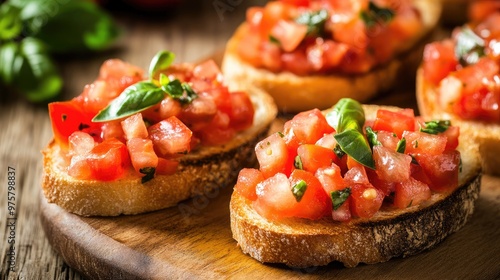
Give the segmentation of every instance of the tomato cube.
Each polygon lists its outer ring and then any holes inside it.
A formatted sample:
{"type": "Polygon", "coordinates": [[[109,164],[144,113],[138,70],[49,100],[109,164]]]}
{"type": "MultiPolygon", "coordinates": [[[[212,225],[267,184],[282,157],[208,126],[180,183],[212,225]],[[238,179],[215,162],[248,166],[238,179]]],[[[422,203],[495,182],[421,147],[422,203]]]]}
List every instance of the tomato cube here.
{"type": "Polygon", "coordinates": [[[260,170],[265,178],[268,178],[278,173],[290,174],[291,170],[293,166],[293,162],[294,158],[289,157],[288,150],[284,139],[279,135],[279,134],[275,133],[262,140],[257,144],[255,148],[256,156],[260,166],[260,170]]]}
{"type": "Polygon", "coordinates": [[[136,171],[136,172],[141,173],[141,169],[146,168],[156,168],[158,164],[158,157],[155,152],[153,147],[153,143],[151,139],[137,138],[133,138],[128,140],[126,144],[130,157],[132,165],[136,171]]]}
{"type": "Polygon", "coordinates": [[[447,139],[446,135],[438,134],[430,134],[422,132],[417,131],[409,132],[408,131],[403,134],[403,136],[406,140],[406,146],[405,153],[412,154],[420,153],[424,153],[433,155],[437,155],[442,154],[446,147],[447,139]]]}
{"type": "Polygon", "coordinates": [[[334,130],[328,123],[324,115],[317,109],[313,109],[313,110],[302,112],[296,115],[290,120],[285,123],[284,128],[284,133],[287,143],[297,143],[297,146],[301,144],[313,144],[315,143],[326,134],[334,132],[334,130]]]}
{"type": "Polygon", "coordinates": [[[306,188],[300,201],[296,202],[292,210],[291,215],[295,217],[311,219],[313,220],[318,219],[331,213],[332,206],[331,199],[322,186],[319,180],[310,172],[297,169],[292,172],[289,179],[292,187],[301,182],[305,182],[306,188]]]}
{"type": "Polygon", "coordinates": [[[375,163],[376,171],[380,179],[384,180],[388,182],[399,182],[407,180],[410,176],[411,172],[411,167],[412,157],[406,154],[399,153],[382,146],[378,145],[373,147],[373,156],[375,163]]]}
{"type": "Polygon", "coordinates": [[[415,154],[415,159],[422,168],[423,173],[428,177],[430,184],[429,186],[431,190],[441,192],[452,191],[458,187],[458,178],[460,162],[460,152],[455,150],[456,151],[445,151],[442,155],[419,154],[415,154]]]}
{"type": "Polygon", "coordinates": [[[408,180],[397,183],[395,188],[394,201],[394,205],[400,209],[404,209],[411,206],[420,204],[422,202],[428,200],[431,196],[431,192],[430,188],[426,184],[415,179],[411,177],[408,180]]]}
{"type": "Polygon", "coordinates": [[[291,216],[291,212],[296,203],[296,200],[291,190],[291,184],[287,176],[282,173],[278,173],[273,176],[266,179],[258,184],[256,187],[257,201],[256,199],[253,204],[255,210],[262,216],[268,219],[278,219],[291,216]]]}
{"type": "Polygon", "coordinates": [[[398,112],[382,109],[377,110],[377,115],[373,125],[373,130],[378,131],[387,131],[395,133],[400,139],[404,131],[415,131],[415,117],[407,111],[402,111],[398,112]]]}
{"type": "Polygon", "coordinates": [[[147,138],[148,136],[148,131],[147,129],[141,113],[137,113],[133,115],[129,117],[128,117],[122,121],[121,122],[122,129],[125,134],[126,139],[141,138],[147,138]]]}
{"type": "Polygon", "coordinates": [[[171,175],[175,173],[176,173],[179,163],[179,161],[172,159],[168,159],[159,157],[158,160],[158,164],[156,170],[156,174],[161,175],[171,175]]]}
{"type": "Polygon", "coordinates": [[[331,166],[332,162],[337,161],[337,157],[332,149],[329,149],[312,144],[303,144],[298,147],[297,152],[299,157],[302,164],[302,168],[310,172],[314,173],[318,168],[331,166]]]}
{"type": "Polygon", "coordinates": [[[253,122],[254,114],[254,108],[251,100],[247,93],[239,91],[231,93],[230,97],[232,105],[232,109],[229,114],[230,120],[230,126],[236,130],[239,131],[246,129],[252,126],[253,122]]]}
{"type": "Polygon", "coordinates": [[[351,213],[355,216],[362,218],[370,218],[379,210],[382,205],[384,197],[383,193],[371,185],[369,184],[355,184],[351,186],[351,196],[350,207],[351,213]]]}
{"type": "Polygon", "coordinates": [[[234,188],[235,191],[246,198],[253,201],[257,199],[256,188],[257,184],[261,182],[265,179],[261,172],[257,169],[251,168],[243,168],[239,173],[236,184],[234,188]]]}
{"type": "Polygon", "coordinates": [[[149,127],[148,131],[150,139],[152,139],[155,150],[161,157],[172,156],[189,152],[191,147],[191,143],[192,131],[186,126],[177,117],[173,116],[149,127]]]}
{"type": "Polygon", "coordinates": [[[128,152],[125,144],[116,139],[107,139],[97,145],[91,150],[86,158],[92,172],[92,177],[97,180],[108,181],[117,179],[124,175],[126,171],[130,166],[130,161],[128,152]]]}

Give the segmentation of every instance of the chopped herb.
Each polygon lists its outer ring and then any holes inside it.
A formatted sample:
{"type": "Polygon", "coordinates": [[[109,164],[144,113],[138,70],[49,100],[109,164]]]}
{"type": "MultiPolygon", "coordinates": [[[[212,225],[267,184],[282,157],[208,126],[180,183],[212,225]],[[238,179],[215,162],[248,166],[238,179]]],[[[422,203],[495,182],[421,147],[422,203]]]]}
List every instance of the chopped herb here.
{"type": "Polygon", "coordinates": [[[412,164],[419,165],[418,161],[417,161],[413,155],[410,155],[412,159],[411,162],[412,164]]]}
{"type": "Polygon", "coordinates": [[[360,16],[363,21],[368,28],[373,27],[378,23],[383,23],[383,24],[387,23],[393,19],[395,15],[395,13],[392,9],[388,8],[383,8],[378,6],[372,1],[370,1],[368,10],[361,11],[360,16]]]}
{"type": "Polygon", "coordinates": [[[277,132],[279,137],[282,138],[286,137],[285,136],[282,132],[277,132]]]}
{"type": "Polygon", "coordinates": [[[78,130],[82,131],[82,130],[91,127],[89,125],[82,123],[80,123],[78,127],[78,130]]]}
{"type": "Polygon", "coordinates": [[[345,156],[346,153],[342,150],[341,146],[337,143],[333,150],[337,157],[340,159],[344,156],[345,156]]]}
{"type": "Polygon", "coordinates": [[[414,143],[414,148],[418,148],[418,140],[415,140],[414,143]]]}
{"type": "Polygon", "coordinates": [[[406,148],[406,139],[403,137],[397,144],[396,151],[399,153],[404,153],[406,148]]]}
{"type": "Polygon", "coordinates": [[[141,183],[144,183],[154,178],[154,173],[155,175],[156,168],[152,167],[144,167],[139,170],[140,174],[141,173],[146,175],[141,178],[141,183]]]}
{"type": "Polygon", "coordinates": [[[366,130],[366,134],[368,142],[369,143],[371,148],[374,146],[382,145],[380,141],[378,141],[377,133],[370,127],[369,126],[364,130],[366,130]]]}
{"type": "Polygon", "coordinates": [[[332,202],[333,210],[336,210],[341,207],[344,202],[346,201],[349,196],[351,192],[351,188],[348,187],[342,190],[334,191],[333,190],[330,194],[330,195],[332,202]]]}
{"type": "Polygon", "coordinates": [[[451,123],[449,120],[446,120],[442,121],[433,121],[425,122],[425,123],[424,127],[421,127],[420,130],[422,132],[430,134],[436,134],[441,133],[447,130],[450,125],[451,127],[451,123]]]}
{"type": "Polygon", "coordinates": [[[295,168],[300,169],[302,170],[303,168],[303,164],[299,155],[297,155],[294,160],[294,166],[295,168]]]}
{"type": "Polygon", "coordinates": [[[307,185],[305,181],[303,180],[301,180],[295,184],[292,188],[292,192],[297,202],[300,202],[307,188],[307,185]]]}
{"type": "Polygon", "coordinates": [[[458,60],[462,66],[465,66],[477,63],[478,60],[485,55],[485,43],[484,39],[479,36],[468,26],[464,25],[457,34],[456,36],[455,55],[458,60]]]}
{"type": "Polygon", "coordinates": [[[271,35],[269,35],[269,40],[270,42],[275,44],[280,45],[281,43],[277,38],[271,35]]]}
{"type": "Polygon", "coordinates": [[[413,200],[414,199],[412,199],[407,207],[408,207],[412,206],[413,200]]]}
{"type": "Polygon", "coordinates": [[[306,12],[297,17],[295,21],[300,24],[305,24],[308,28],[307,35],[312,36],[323,36],[325,32],[325,24],[329,17],[329,12],[325,9],[317,11],[306,12]]]}

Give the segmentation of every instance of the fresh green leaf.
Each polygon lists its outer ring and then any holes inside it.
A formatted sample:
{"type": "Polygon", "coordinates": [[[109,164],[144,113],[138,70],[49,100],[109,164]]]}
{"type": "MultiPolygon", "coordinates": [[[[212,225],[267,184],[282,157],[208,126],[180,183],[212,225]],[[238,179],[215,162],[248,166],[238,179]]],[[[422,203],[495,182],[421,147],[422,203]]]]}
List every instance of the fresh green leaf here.
{"type": "Polygon", "coordinates": [[[145,167],[143,168],[142,168],[138,171],[142,174],[146,174],[141,178],[141,183],[145,183],[148,181],[149,181],[154,178],[155,172],[156,172],[156,168],[152,167],[145,167]]]}
{"type": "Polygon", "coordinates": [[[332,191],[330,194],[330,198],[331,196],[333,210],[336,210],[342,206],[342,205],[348,198],[351,193],[351,188],[347,187],[349,188],[342,189],[344,190],[332,191]]]}
{"type": "Polygon", "coordinates": [[[406,148],[406,140],[404,137],[399,141],[398,141],[396,149],[396,152],[400,153],[404,153],[406,148]]]}
{"type": "Polygon", "coordinates": [[[328,113],[326,117],[328,122],[337,132],[334,136],[343,151],[353,158],[354,160],[371,169],[375,169],[375,165],[370,147],[363,134],[362,130],[365,120],[364,111],[360,103],[353,99],[349,98],[341,98],[330,113],[328,113]]]}
{"type": "Polygon", "coordinates": [[[459,61],[461,65],[465,66],[477,63],[478,60],[485,55],[485,44],[484,39],[479,36],[468,26],[464,25],[456,35],[455,56],[459,61]]]}
{"type": "Polygon", "coordinates": [[[159,51],[153,58],[150,64],[149,69],[149,75],[150,79],[152,79],[158,71],[164,70],[168,68],[172,64],[175,59],[175,54],[171,52],[167,51],[159,51]]]}
{"type": "Polygon", "coordinates": [[[342,149],[338,143],[337,143],[334,148],[333,150],[337,157],[340,159],[346,154],[342,149]]]}
{"type": "Polygon", "coordinates": [[[187,104],[191,103],[194,99],[198,97],[198,96],[190,86],[186,83],[182,83],[177,79],[170,81],[166,84],[162,84],[161,87],[169,96],[176,100],[177,100],[183,104],[187,104]]]}
{"type": "Polygon", "coordinates": [[[325,27],[324,27],[326,22],[329,18],[329,12],[325,9],[321,9],[321,10],[302,13],[299,17],[297,17],[295,21],[300,24],[306,25],[308,28],[307,35],[314,36],[321,36],[325,33],[324,31],[325,27]]]}
{"type": "Polygon", "coordinates": [[[451,126],[451,122],[448,120],[435,120],[433,121],[425,122],[424,127],[421,127],[419,131],[430,134],[436,134],[444,132],[451,126]]]}
{"type": "Polygon", "coordinates": [[[301,180],[295,184],[292,188],[292,192],[297,202],[300,202],[304,194],[307,189],[307,183],[303,180],[301,180]]]}
{"type": "Polygon", "coordinates": [[[301,169],[302,171],[303,167],[303,164],[300,156],[298,155],[297,155],[294,160],[294,167],[297,169],[301,169]]]}
{"type": "Polygon", "coordinates": [[[22,21],[20,15],[21,10],[17,7],[11,5],[7,2],[0,5],[0,40],[9,40],[13,39],[17,37],[21,34],[22,28],[22,21]]]}
{"type": "Polygon", "coordinates": [[[382,23],[380,24],[385,24],[389,22],[394,18],[395,14],[395,13],[392,9],[388,8],[384,8],[380,7],[373,2],[374,1],[370,1],[368,10],[365,10],[361,11],[360,16],[363,21],[368,28],[373,27],[377,24],[382,23]]]}
{"type": "Polygon", "coordinates": [[[373,148],[373,146],[381,145],[381,143],[382,142],[378,141],[377,133],[369,126],[365,128],[367,139],[369,143],[371,148],[373,148]]]}
{"type": "Polygon", "coordinates": [[[127,88],[104,109],[99,112],[92,120],[94,122],[101,122],[120,119],[129,116],[147,109],[148,108],[159,103],[165,96],[165,92],[154,83],[148,81],[144,81],[132,85],[127,88]]]}

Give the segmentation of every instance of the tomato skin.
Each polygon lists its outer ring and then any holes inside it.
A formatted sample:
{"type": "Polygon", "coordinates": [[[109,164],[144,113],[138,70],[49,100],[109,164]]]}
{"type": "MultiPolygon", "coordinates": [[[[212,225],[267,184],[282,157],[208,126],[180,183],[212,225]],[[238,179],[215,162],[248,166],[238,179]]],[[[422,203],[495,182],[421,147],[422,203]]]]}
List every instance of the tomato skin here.
{"type": "Polygon", "coordinates": [[[256,186],[256,193],[258,198],[253,203],[254,209],[262,216],[268,219],[275,220],[286,217],[291,217],[290,211],[291,212],[296,203],[295,197],[293,195],[291,189],[291,183],[285,174],[281,173],[277,173],[272,176],[267,178],[256,186]]]}
{"type": "Polygon", "coordinates": [[[260,170],[265,178],[268,178],[278,173],[290,174],[293,164],[294,158],[290,157],[288,151],[285,141],[279,134],[275,133],[260,141],[255,148],[256,156],[260,166],[260,170]]]}
{"type": "Polygon", "coordinates": [[[303,170],[296,169],[291,174],[289,179],[292,187],[300,181],[304,181],[307,186],[306,190],[300,201],[295,203],[295,206],[292,210],[291,215],[295,217],[310,219],[315,220],[330,214],[331,213],[332,205],[329,195],[326,193],[318,179],[310,172],[303,170]]]}
{"type": "Polygon", "coordinates": [[[412,159],[409,155],[396,152],[397,151],[392,151],[385,147],[379,145],[373,147],[373,155],[375,163],[377,173],[380,179],[384,180],[388,182],[399,182],[406,181],[410,177],[411,171],[411,163],[412,159]]]}
{"type": "Polygon", "coordinates": [[[140,138],[144,138],[148,137],[148,131],[142,117],[142,113],[137,113],[121,121],[121,125],[123,130],[125,134],[126,139],[140,138]]]}
{"type": "Polygon", "coordinates": [[[229,114],[230,120],[230,126],[237,131],[245,130],[252,126],[253,122],[254,114],[254,110],[252,102],[250,98],[247,93],[239,91],[234,91],[230,96],[232,106],[231,110],[229,114]]]}
{"type": "Polygon", "coordinates": [[[133,167],[137,173],[141,174],[141,168],[156,168],[158,164],[158,157],[155,153],[152,140],[148,139],[140,138],[130,138],[126,143],[127,149],[129,153],[131,161],[133,167]]]}
{"type": "Polygon", "coordinates": [[[261,182],[265,179],[261,172],[257,169],[251,168],[243,168],[239,173],[236,184],[234,188],[235,191],[246,198],[254,202],[257,198],[256,188],[257,184],[261,182]]]}
{"type": "Polygon", "coordinates": [[[269,34],[279,41],[281,47],[285,52],[289,52],[295,50],[307,34],[308,27],[305,25],[296,23],[295,21],[287,20],[279,20],[274,26],[269,34]]]}
{"type": "Polygon", "coordinates": [[[451,126],[444,132],[440,134],[443,135],[447,138],[445,149],[445,150],[450,151],[454,150],[458,147],[459,143],[460,127],[456,126],[451,126]]]}
{"type": "Polygon", "coordinates": [[[340,167],[335,164],[330,165],[332,166],[318,168],[314,175],[317,177],[327,194],[330,194],[331,192],[345,189],[346,185],[342,176],[340,167]]]}
{"type": "Polygon", "coordinates": [[[176,117],[173,116],[147,128],[150,135],[149,136],[153,143],[155,150],[159,156],[164,157],[173,156],[184,153],[189,152],[191,148],[191,143],[192,131],[187,127],[176,117]]]}
{"type": "Polygon", "coordinates": [[[447,136],[440,134],[436,135],[434,134],[430,134],[418,131],[413,131],[411,132],[407,131],[402,135],[406,140],[406,146],[405,153],[414,154],[419,153],[424,154],[438,155],[442,154],[445,149],[447,145],[447,136]]]}
{"type": "Polygon", "coordinates": [[[92,174],[92,178],[102,181],[110,181],[115,180],[123,176],[128,168],[130,167],[130,161],[128,152],[125,144],[116,139],[107,139],[98,144],[91,150],[86,158],[92,174]]]}
{"type": "Polygon", "coordinates": [[[69,152],[68,152],[70,156],[74,156],[76,155],[83,156],[87,154],[93,149],[96,144],[94,138],[87,133],[79,131],[74,131],[68,138],[69,148],[69,152]]]}
{"type": "Polygon", "coordinates": [[[429,179],[429,186],[432,191],[441,192],[445,192],[453,190],[458,187],[458,179],[460,160],[460,152],[455,150],[456,151],[445,151],[442,155],[415,154],[414,157],[422,168],[423,172],[429,179]]]}
{"type": "Polygon", "coordinates": [[[320,110],[316,109],[311,110],[299,113],[292,118],[292,120],[286,122],[284,126],[284,133],[287,143],[293,143],[293,145],[308,144],[313,144],[315,143],[326,134],[334,132],[334,130],[327,122],[325,117],[320,110]]]}
{"type": "Polygon", "coordinates": [[[434,85],[438,85],[441,80],[447,76],[451,72],[456,70],[459,64],[454,54],[454,45],[452,40],[446,40],[441,42],[434,42],[429,44],[425,46],[423,57],[423,73],[424,79],[434,85]]]}
{"type": "Polygon", "coordinates": [[[351,190],[351,196],[350,207],[351,213],[355,216],[362,218],[370,218],[379,210],[382,205],[384,196],[382,192],[378,190],[370,184],[355,184],[350,186],[351,190]]]}
{"type": "Polygon", "coordinates": [[[298,147],[297,152],[301,160],[304,170],[314,173],[321,167],[330,166],[337,158],[333,150],[322,147],[312,144],[303,144],[298,147]]]}
{"type": "Polygon", "coordinates": [[[424,201],[428,200],[431,196],[431,192],[430,188],[426,184],[415,179],[411,177],[408,180],[397,183],[395,188],[394,203],[395,206],[401,209],[404,209],[410,206],[418,205],[424,201]]]}
{"type": "Polygon", "coordinates": [[[172,159],[168,159],[159,157],[158,160],[158,164],[156,170],[156,174],[161,175],[171,175],[175,173],[176,173],[179,163],[179,161],[172,159]]]}
{"type": "Polygon", "coordinates": [[[376,131],[385,131],[394,132],[400,139],[404,131],[415,131],[415,120],[414,116],[408,114],[408,112],[396,112],[388,110],[383,109],[379,109],[374,123],[372,128],[376,131]]]}

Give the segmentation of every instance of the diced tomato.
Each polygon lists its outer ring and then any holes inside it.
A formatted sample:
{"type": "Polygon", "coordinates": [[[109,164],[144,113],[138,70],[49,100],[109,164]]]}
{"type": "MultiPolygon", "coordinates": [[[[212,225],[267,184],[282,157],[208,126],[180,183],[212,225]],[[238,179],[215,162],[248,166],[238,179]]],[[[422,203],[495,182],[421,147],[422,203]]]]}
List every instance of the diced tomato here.
{"type": "Polygon", "coordinates": [[[286,52],[294,51],[307,34],[308,28],[306,25],[300,24],[290,20],[279,20],[274,26],[271,31],[270,35],[274,37],[278,41],[280,46],[286,52]]]}
{"type": "Polygon", "coordinates": [[[204,127],[208,125],[214,118],[218,112],[217,105],[214,100],[212,96],[205,94],[201,94],[190,103],[182,107],[180,114],[178,116],[181,121],[194,130],[199,130],[204,127]]]}
{"type": "Polygon", "coordinates": [[[291,174],[289,179],[292,187],[302,181],[307,185],[306,189],[302,197],[298,203],[297,201],[291,214],[295,217],[304,218],[315,220],[331,213],[332,206],[331,199],[327,193],[326,193],[318,179],[311,173],[307,171],[296,169],[291,174]]]}
{"type": "Polygon", "coordinates": [[[121,124],[123,131],[125,134],[126,139],[141,138],[147,138],[148,136],[148,131],[143,119],[141,113],[137,113],[121,121],[121,124]]]}
{"type": "Polygon", "coordinates": [[[68,167],[68,175],[69,175],[74,178],[83,180],[92,179],[93,173],[93,172],[88,161],[87,160],[85,155],[76,155],[71,158],[70,164],[68,167]]]}
{"type": "Polygon", "coordinates": [[[230,120],[229,116],[221,111],[217,111],[216,115],[213,118],[210,122],[199,131],[196,131],[203,145],[209,146],[212,145],[221,145],[229,141],[235,137],[236,131],[234,128],[230,127],[230,120]]]}
{"type": "Polygon", "coordinates": [[[330,165],[332,166],[318,168],[315,174],[316,178],[317,177],[327,194],[330,194],[331,192],[345,189],[346,185],[342,176],[341,172],[340,167],[335,164],[330,165]]]}
{"type": "Polygon", "coordinates": [[[292,118],[292,120],[287,121],[284,126],[284,133],[287,144],[297,147],[301,144],[313,144],[315,143],[326,134],[334,132],[334,129],[330,126],[326,120],[325,116],[317,109],[311,110],[299,113],[292,118]]]}
{"type": "Polygon", "coordinates": [[[338,43],[332,40],[324,40],[321,38],[316,39],[314,44],[308,47],[306,52],[307,54],[307,58],[310,63],[315,71],[321,72],[325,72],[329,69],[339,66],[342,60],[347,53],[349,49],[348,45],[342,43],[338,43]]]}
{"type": "Polygon", "coordinates": [[[422,168],[423,173],[429,178],[429,186],[432,191],[443,192],[454,190],[458,187],[458,179],[460,160],[460,152],[455,150],[456,151],[445,151],[442,155],[419,154],[414,155],[415,159],[422,168]]]}
{"type": "Polygon", "coordinates": [[[377,139],[382,145],[383,146],[393,151],[396,151],[397,147],[398,144],[400,140],[395,133],[387,131],[381,130],[376,132],[377,134],[377,139]]]}
{"type": "Polygon", "coordinates": [[[161,175],[171,175],[175,173],[176,173],[179,163],[179,161],[172,159],[168,159],[159,157],[158,160],[158,164],[156,170],[156,174],[161,175]]]}
{"type": "Polygon", "coordinates": [[[315,143],[317,145],[328,149],[332,149],[332,150],[336,147],[337,143],[336,139],[334,138],[334,134],[332,133],[328,134],[326,134],[315,143]]]}
{"type": "Polygon", "coordinates": [[[394,205],[400,209],[404,209],[411,206],[418,205],[424,201],[430,199],[431,195],[431,191],[429,187],[424,183],[417,180],[411,177],[405,181],[400,182],[396,184],[394,198],[394,205]]]}
{"type": "Polygon", "coordinates": [[[260,170],[265,178],[268,178],[277,173],[291,174],[290,173],[293,166],[293,162],[294,158],[289,158],[288,150],[284,139],[278,134],[274,133],[261,141],[257,144],[255,148],[256,156],[260,166],[260,170]]]}
{"type": "Polygon", "coordinates": [[[258,169],[250,168],[243,168],[239,173],[236,184],[234,188],[235,191],[246,198],[253,201],[257,199],[256,188],[257,184],[265,180],[264,176],[262,174],[258,169]]]}
{"type": "Polygon", "coordinates": [[[351,196],[350,207],[351,213],[355,216],[362,218],[370,218],[379,210],[382,205],[384,197],[383,193],[371,185],[369,184],[355,184],[350,186],[351,188],[351,196]]]}
{"type": "Polygon", "coordinates": [[[256,187],[257,200],[253,204],[255,210],[262,216],[268,219],[279,219],[285,217],[290,217],[292,210],[297,202],[291,190],[292,186],[287,176],[282,173],[277,173],[272,176],[259,183],[256,187]]]}
{"type": "Polygon", "coordinates": [[[366,172],[364,167],[362,166],[355,166],[347,171],[344,175],[344,180],[346,185],[348,186],[356,184],[369,184],[369,180],[366,172]]]}
{"type": "Polygon", "coordinates": [[[303,144],[298,147],[297,152],[300,159],[302,163],[303,169],[310,172],[315,173],[318,168],[330,166],[333,162],[337,160],[337,157],[332,149],[329,149],[312,144],[303,144]]]}
{"type": "Polygon", "coordinates": [[[452,40],[446,40],[444,41],[431,43],[425,46],[423,57],[423,75],[425,80],[435,85],[438,85],[440,81],[444,78],[449,75],[449,73],[456,70],[459,64],[455,55],[454,48],[454,44],[452,40]]]}
{"type": "Polygon", "coordinates": [[[115,89],[118,94],[114,93],[116,96],[121,93],[124,89],[133,84],[140,81],[144,80],[144,70],[138,67],[118,59],[109,59],[104,62],[101,66],[98,79],[106,82],[110,87],[110,88],[115,89]]]}
{"type": "Polygon", "coordinates": [[[440,134],[429,134],[424,132],[416,131],[407,131],[402,135],[406,140],[406,146],[405,153],[411,154],[420,153],[424,153],[428,154],[437,155],[442,154],[446,147],[447,143],[447,136],[440,134]]]}
{"type": "Polygon", "coordinates": [[[254,114],[254,108],[251,100],[247,93],[240,91],[235,91],[230,95],[230,99],[232,104],[232,109],[229,114],[230,120],[230,126],[238,131],[244,130],[252,126],[253,122],[254,114]]]}
{"type": "Polygon", "coordinates": [[[459,139],[460,129],[458,126],[451,126],[444,132],[440,134],[443,135],[447,138],[445,150],[451,151],[449,150],[454,150],[458,147],[459,143],[459,139]]]}
{"type": "Polygon", "coordinates": [[[493,80],[493,77],[498,74],[500,70],[500,66],[493,60],[486,57],[482,57],[476,64],[465,67],[457,70],[454,74],[457,78],[461,80],[464,86],[463,91],[462,90],[463,95],[470,95],[481,90],[484,86],[484,80],[493,80]]]}
{"type": "Polygon", "coordinates": [[[182,154],[190,151],[191,143],[192,131],[181,122],[177,117],[173,116],[149,127],[148,131],[150,139],[153,141],[154,148],[158,155],[163,157],[168,156],[172,156],[178,154],[182,154]]]}
{"type": "Polygon", "coordinates": [[[207,81],[222,83],[222,75],[221,71],[219,67],[215,62],[215,61],[210,59],[195,66],[193,70],[193,77],[198,79],[209,80],[207,81]]]}
{"type": "Polygon", "coordinates": [[[279,0],[282,2],[296,6],[301,7],[306,7],[310,5],[310,0],[279,0]]]}
{"type": "Polygon", "coordinates": [[[75,131],[68,137],[69,147],[69,154],[70,156],[74,156],[78,155],[83,156],[87,154],[93,149],[96,144],[94,138],[87,133],[79,131],[75,131]]]}
{"type": "Polygon", "coordinates": [[[92,178],[101,181],[109,181],[117,179],[124,175],[126,171],[130,166],[130,160],[126,145],[117,139],[107,139],[96,145],[89,153],[86,157],[89,166],[92,173],[92,178]]]}
{"type": "Polygon", "coordinates": [[[351,200],[350,195],[337,209],[333,209],[331,213],[332,218],[334,221],[345,222],[351,220],[352,216],[350,208],[351,200]]]}
{"type": "Polygon", "coordinates": [[[379,176],[376,170],[369,169],[365,169],[369,179],[369,182],[376,188],[383,193],[384,196],[388,196],[393,192],[395,191],[395,187],[396,183],[387,181],[379,176]]]}
{"type": "Polygon", "coordinates": [[[291,52],[282,52],[281,54],[282,68],[288,71],[297,75],[304,75],[308,74],[311,70],[311,65],[309,59],[300,47],[295,50],[291,52]]]}
{"type": "Polygon", "coordinates": [[[409,115],[408,111],[404,111],[396,112],[388,110],[382,109],[377,110],[377,116],[373,125],[373,130],[378,131],[382,130],[385,131],[394,132],[400,139],[404,131],[415,131],[415,120],[414,116],[409,115]]]}
{"type": "Polygon", "coordinates": [[[158,164],[158,157],[155,153],[152,140],[148,139],[140,138],[129,138],[126,144],[130,157],[132,165],[137,172],[142,174],[141,169],[146,168],[156,168],[158,164]]]}
{"type": "Polygon", "coordinates": [[[116,138],[122,141],[125,141],[125,134],[122,128],[121,121],[117,120],[118,121],[110,121],[102,123],[101,128],[101,133],[100,138],[104,140],[105,139],[116,138]]]}
{"type": "Polygon", "coordinates": [[[93,116],[86,113],[76,101],[72,100],[71,101],[57,102],[53,102],[48,105],[50,119],[51,119],[52,128],[55,140],[61,147],[66,148],[68,147],[68,138],[74,131],[82,131],[88,133],[95,138],[99,137],[101,133],[101,124],[91,122],[93,116]]]}
{"type": "Polygon", "coordinates": [[[380,179],[384,180],[388,182],[399,182],[406,181],[410,177],[411,171],[411,167],[410,165],[412,160],[411,156],[394,151],[382,146],[378,145],[373,147],[373,156],[375,163],[376,171],[380,179]]]}
{"type": "Polygon", "coordinates": [[[265,41],[260,44],[261,52],[260,57],[263,67],[270,71],[274,72],[278,72],[282,70],[282,62],[280,58],[282,54],[282,51],[280,47],[277,43],[269,41],[265,41]]]}

